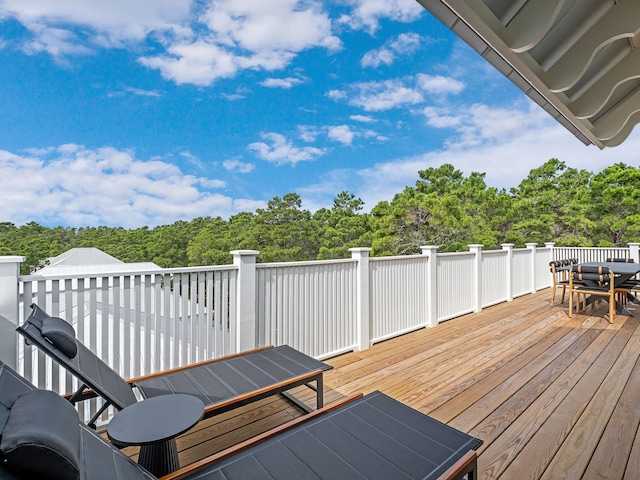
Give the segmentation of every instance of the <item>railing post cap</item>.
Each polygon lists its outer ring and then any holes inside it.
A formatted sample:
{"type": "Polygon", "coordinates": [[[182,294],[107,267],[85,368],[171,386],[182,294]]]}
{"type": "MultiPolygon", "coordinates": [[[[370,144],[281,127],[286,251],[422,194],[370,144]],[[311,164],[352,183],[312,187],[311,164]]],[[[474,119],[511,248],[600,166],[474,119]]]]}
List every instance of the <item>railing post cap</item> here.
{"type": "Polygon", "coordinates": [[[640,246],[640,242],[629,242],[628,244],[630,247],[633,246],[640,246]]]}
{"type": "Polygon", "coordinates": [[[545,246],[548,247],[553,247],[555,244],[555,242],[545,242],[545,246]]]}
{"type": "Polygon", "coordinates": [[[256,250],[233,250],[229,253],[235,256],[249,255],[253,255],[257,256],[260,252],[256,250]]]}
{"type": "Polygon", "coordinates": [[[0,256],[0,263],[21,263],[25,261],[27,257],[21,256],[0,256]]]}
{"type": "Polygon", "coordinates": [[[511,248],[516,244],[512,243],[505,243],[501,244],[502,249],[511,248]]]}
{"type": "Polygon", "coordinates": [[[435,246],[430,245],[426,246],[421,246],[420,248],[423,253],[427,252],[431,252],[436,251],[439,247],[440,246],[435,246]]]}
{"type": "Polygon", "coordinates": [[[536,243],[538,242],[530,242],[525,244],[527,248],[533,249],[531,248],[536,248],[538,244],[536,243]]]}
{"type": "Polygon", "coordinates": [[[369,254],[372,249],[367,247],[356,247],[354,248],[349,248],[350,253],[351,252],[353,260],[354,259],[364,259],[369,258],[369,254]]]}
{"type": "Polygon", "coordinates": [[[483,244],[469,244],[468,247],[470,249],[481,249],[483,246],[483,244]]]}

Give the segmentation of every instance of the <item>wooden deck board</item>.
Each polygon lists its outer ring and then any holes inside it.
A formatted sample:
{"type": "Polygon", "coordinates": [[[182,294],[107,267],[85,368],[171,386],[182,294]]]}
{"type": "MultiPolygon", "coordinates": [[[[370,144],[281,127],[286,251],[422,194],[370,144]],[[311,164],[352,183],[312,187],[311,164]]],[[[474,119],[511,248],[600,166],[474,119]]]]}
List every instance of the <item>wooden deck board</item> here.
{"type": "MultiPolygon", "coordinates": [[[[379,390],[421,411],[484,440],[478,459],[479,479],[604,478],[640,479],[640,410],[636,407],[640,388],[640,308],[630,305],[635,317],[617,316],[613,325],[605,319],[606,303],[567,318],[567,300],[561,305],[549,306],[549,289],[442,323],[434,328],[420,330],[382,342],[365,351],[348,353],[326,361],[335,368],[325,373],[325,404],[351,394],[379,390]]],[[[303,413],[282,397],[273,397],[204,421],[178,440],[182,465],[255,435],[303,413]]],[[[295,390],[297,397],[315,407],[315,393],[303,386],[295,390]]]]}
{"type": "MultiPolygon", "coordinates": [[[[638,400],[640,396],[640,382],[627,381],[625,388],[617,403],[613,414],[606,427],[605,431],[598,444],[587,468],[584,478],[586,480],[607,478],[611,479],[618,478],[623,478],[626,466],[631,462],[637,462],[637,458],[631,457],[631,449],[640,424],[640,408],[638,408],[638,400]]],[[[640,378],[640,360],[636,360],[634,369],[629,378],[640,378]]],[[[635,478],[639,478],[636,472],[635,478]]]]}

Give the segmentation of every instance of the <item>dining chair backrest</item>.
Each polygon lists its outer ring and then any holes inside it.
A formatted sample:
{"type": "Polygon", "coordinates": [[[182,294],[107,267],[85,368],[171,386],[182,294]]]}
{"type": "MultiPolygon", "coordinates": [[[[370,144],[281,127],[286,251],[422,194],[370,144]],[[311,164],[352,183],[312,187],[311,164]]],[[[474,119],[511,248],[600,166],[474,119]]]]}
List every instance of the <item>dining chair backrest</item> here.
{"type": "Polygon", "coordinates": [[[622,263],[635,263],[634,259],[630,258],[615,258],[611,257],[606,259],[606,262],[612,262],[617,263],[615,262],[622,263]]]}
{"type": "Polygon", "coordinates": [[[609,283],[612,272],[607,266],[596,266],[574,265],[571,269],[573,281],[588,281],[597,282],[600,284],[609,283]]]}

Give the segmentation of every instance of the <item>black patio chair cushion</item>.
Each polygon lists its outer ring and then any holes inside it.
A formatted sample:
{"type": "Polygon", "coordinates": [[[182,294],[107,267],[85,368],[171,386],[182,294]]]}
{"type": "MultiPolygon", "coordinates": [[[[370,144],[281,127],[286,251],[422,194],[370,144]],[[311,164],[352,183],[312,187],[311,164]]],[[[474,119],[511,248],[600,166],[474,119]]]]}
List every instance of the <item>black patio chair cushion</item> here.
{"type": "Polygon", "coordinates": [[[75,332],[72,325],[60,318],[56,317],[51,317],[43,319],[41,331],[43,336],[54,346],[70,358],[74,358],[77,353],[77,344],[75,332]]]}
{"type": "Polygon", "coordinates": [[[54,392],[43,390],[32,390],[21,394],[11,407],[2,434],[0,448],[5,464],[21,478],[29,478],[71,480],[78,480],[80,476],[79,456],[80,452],[80,428],[77,412],[69,402],[54,392]]]}

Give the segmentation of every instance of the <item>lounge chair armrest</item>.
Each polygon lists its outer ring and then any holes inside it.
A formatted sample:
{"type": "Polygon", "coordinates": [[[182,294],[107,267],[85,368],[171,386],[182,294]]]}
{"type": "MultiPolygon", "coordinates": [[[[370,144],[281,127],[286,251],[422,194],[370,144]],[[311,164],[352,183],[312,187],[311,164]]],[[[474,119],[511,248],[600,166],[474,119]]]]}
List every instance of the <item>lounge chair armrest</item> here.
{"type": "MultiPolygon", "coordinates": [[[[463,478],[470,472],[475,472],[477,468],[477,452],[473,450],[469,450],[467,453],[438,478],[438,480],[458,480],[463,478]]],[[[473,478],[477,479],[477,473],[473,478]]]]}

